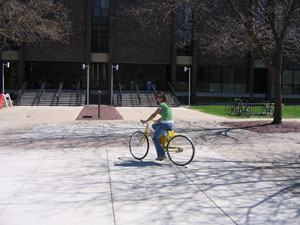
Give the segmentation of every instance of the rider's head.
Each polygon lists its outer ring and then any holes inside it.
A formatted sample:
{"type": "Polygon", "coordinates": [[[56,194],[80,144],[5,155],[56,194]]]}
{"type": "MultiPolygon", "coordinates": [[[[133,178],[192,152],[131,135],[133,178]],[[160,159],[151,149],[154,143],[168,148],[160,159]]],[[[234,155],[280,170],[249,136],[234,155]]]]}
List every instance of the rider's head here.
{"type": "Polygon", "coordinates": [[[161,103],[164,102],[167,104],[168,104],[167,101],[165,94],[162,92],[158,92],[156,96],[156,100],[159,105],[161,103]]]}

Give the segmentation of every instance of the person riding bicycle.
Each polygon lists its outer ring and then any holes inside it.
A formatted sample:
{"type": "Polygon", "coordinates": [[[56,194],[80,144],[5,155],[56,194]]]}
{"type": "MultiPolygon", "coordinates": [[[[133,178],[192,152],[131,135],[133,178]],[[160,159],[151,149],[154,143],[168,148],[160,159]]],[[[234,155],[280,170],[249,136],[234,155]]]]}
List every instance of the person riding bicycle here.
{"type": "Polygon", "coordinates": [[[151,114],[147,120],[141,120],[142,124],[149,122],[149,121],[154,119],[159,113],[161,117],[161,118],[155,121],[155,122],[152,126],[155,131],[152,138],[154,144],[157,152],[157,156],[156,160],[161,161],[165,159],[166,158],[164,150],[162,146],[159,141],[160,136],[166,132],[170,129],[173,129],[173,119],[171,107],[169,105],[163,92],[159,92],[156,97],[156,100],[159,106],[153,114],[151,114]]]}

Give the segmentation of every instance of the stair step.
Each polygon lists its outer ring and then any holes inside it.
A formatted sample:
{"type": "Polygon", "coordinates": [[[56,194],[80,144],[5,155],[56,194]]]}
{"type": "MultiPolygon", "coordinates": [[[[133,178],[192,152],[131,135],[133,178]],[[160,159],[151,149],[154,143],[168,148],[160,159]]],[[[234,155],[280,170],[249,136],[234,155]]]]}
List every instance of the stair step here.
{"type": "MultiPolygon", "coordinates": [[[[48,91],[46,90],[43,94],[40,100],[39,104],[38,105],[37,98],[38,90],[34,91],[30,90],[27,90],[23,95],[20,100],[20,101],[19,105],[28,106],[40,105],[41,106],[56,106],[57,104],[56,91],[48,91]]],[[[60,97],[59,106],[77,106],[77,96],[77,91],[68,91],[66,92],[62,92],[60,97]]],[[[81,94],[81,102],[78,103],[78,105],[80,105],[84,104],[85,98],[85,94],[81,94]]],[[[79,100],[80,102],[80,97],[79,100]]]]}

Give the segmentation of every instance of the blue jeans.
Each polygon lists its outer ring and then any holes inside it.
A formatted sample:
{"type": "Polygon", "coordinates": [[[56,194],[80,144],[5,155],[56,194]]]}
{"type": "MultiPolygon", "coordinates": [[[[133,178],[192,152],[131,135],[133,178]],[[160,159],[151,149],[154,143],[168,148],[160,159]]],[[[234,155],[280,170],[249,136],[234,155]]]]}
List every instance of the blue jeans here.
{"type": "Polygon", "coordinates": [[[173,124],[171,123],[167,123],[157,122],[152,125],[152,126],[155,131],[154,132],[152,139],[156,149],[158,158],[165,156],[165,153],[162,146],[161,145],[158,139],[159,139],[160,136],[169,129],[173,129],[173,124]]]}

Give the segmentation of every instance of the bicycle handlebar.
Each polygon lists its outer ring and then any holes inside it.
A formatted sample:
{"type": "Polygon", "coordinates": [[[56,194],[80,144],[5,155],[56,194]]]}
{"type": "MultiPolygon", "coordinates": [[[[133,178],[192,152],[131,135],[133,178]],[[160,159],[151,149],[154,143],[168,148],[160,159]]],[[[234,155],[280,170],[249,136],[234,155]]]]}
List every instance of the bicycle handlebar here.
{"type": "Polygon", "coordinates": [[[142,123],[142,124],[146,124],[147,127],[149,127],[149,123],[152,122],[156,122],[153,120],[151,120],[147,122],[143,123],[142,122],[142,120],[139,121],[142,123]]]}

